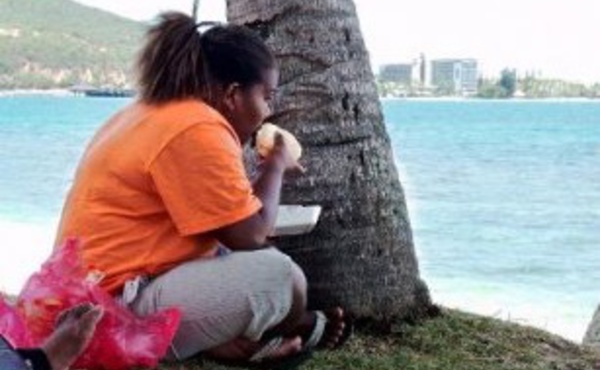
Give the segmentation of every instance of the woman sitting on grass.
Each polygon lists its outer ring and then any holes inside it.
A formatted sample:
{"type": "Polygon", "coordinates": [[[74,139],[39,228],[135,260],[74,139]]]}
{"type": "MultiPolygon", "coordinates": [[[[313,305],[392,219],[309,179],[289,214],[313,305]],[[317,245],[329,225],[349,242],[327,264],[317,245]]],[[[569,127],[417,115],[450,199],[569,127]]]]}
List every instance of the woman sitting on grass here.
{"type": "Polygon", "coordinates": [[[271,112],[269,104],[276,90],[278,75],[273,55],[259,37],[243,26],[217,25],[203,32],[191,17],[179,13],[166,13],[149,31],[138,61],[139,99],[116,114],[96,133],[82,159],[63,211],[57,246],[71,236],[81,237],[84,259],[89,268],[103,274],[101,286],[120,299],[138,314],[146,315],[171,306],[179,307],[184,315],[167,357],[181,361],[201,352],[216,359],[250,361],[284,358],[316,346],[333,347],[339,345],[345,336],[344,314],[339,307],[321,311],[306,311],[306,282],[302,271],[289,257],[267,244],[267,237],[274,227],[284,173],[300,169],[299,165],[289,154],[281,137],[277,137],[275,147],[261,164],[259,176],[253,184],[247,179],[242,161],[242,147],[271,112]]]}

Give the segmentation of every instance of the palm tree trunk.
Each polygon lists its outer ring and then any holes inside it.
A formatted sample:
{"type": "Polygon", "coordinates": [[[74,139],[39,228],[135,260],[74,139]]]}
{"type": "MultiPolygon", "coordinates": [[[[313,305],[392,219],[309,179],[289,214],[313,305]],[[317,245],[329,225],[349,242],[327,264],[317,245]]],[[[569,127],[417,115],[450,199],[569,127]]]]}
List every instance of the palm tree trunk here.
{"type": "Polygon", "coordinates": [[[368,56],[361,34],[354,4],[352,0],[227,0],[227,14],[230,22],[246,25],[258,31],[275,52],[280,64],[280,97],[277,101],[274,122],[296,134],[306,151],[303,160],[309,173],[285,183],[282,204],[320,204],[324,211],[315,230],[310,234],[279,239],[276,243],[294,258],[305,270],[309,283],[309,306],[324,307],[340,304],[357,317],[385,319],[418,315],[429,311],[431,304],[428,289],[420,278],[403,190],[399,180],[368,56]]]}

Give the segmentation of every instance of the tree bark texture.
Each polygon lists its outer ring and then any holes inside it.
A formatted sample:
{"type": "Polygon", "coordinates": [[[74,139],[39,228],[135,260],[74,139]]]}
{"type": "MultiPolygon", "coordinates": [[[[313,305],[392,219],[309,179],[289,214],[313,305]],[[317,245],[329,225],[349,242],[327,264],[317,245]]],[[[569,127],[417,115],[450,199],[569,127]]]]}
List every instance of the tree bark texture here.
{"type": "Polygon", "coordinates": [[[428,311],[431,305],[428,289],[420,277],[404,195],[395,165],[389,137],[386,130],[367,51],[361,34],[354,4],[351,0],[227,0],[227,14],[230,22],[245,25],[259,32],[277,56],[280,69],[280,91],[272,121],[296,134],[304,149],[302,162],[308,169],[307,174],[285,181],[282,204],[319,204],[324,209],[316,229],[309,234],[278,239],[276,244],[302,266],[309,282],[309,306],[320,308],[340,305],[356,317],[383,320],[413,316],[428,311]]]}

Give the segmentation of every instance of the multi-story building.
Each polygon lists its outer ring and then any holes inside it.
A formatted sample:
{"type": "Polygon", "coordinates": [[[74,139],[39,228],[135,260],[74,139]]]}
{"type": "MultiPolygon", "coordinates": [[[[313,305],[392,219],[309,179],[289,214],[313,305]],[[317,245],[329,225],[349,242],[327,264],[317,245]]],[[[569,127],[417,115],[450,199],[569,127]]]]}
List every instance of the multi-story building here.
{"type": "Polygon", "coordinates": [[[419,82],[422,88],[426,85],[427,75],[427,65],[426,58],[424,53],[421,53],[418,60],[419,70],[419,82]]]}
{"type": "Polygon", "coordinates": [[[478,81],[477,60],[473,59],[437,59],[431,61],[431,84],[439,89],[459,95],[470,95],[477,93],[478,81]]]}
{"type": "Polygon", "coordinates": [[[412,82],[413,68],[413,64],[388,64],[380,66],[380,72],[379,77],[381,81],[386,82],[395,82],[406,86],[410,86],[412,82]]]}

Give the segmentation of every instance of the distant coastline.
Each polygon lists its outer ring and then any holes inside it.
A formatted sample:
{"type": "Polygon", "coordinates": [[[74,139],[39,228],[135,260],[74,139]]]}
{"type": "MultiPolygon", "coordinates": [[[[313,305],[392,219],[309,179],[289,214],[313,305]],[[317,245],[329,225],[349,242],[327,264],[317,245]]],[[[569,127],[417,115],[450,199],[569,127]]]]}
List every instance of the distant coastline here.
{"type": "Polygon", "coordinates": [[[92,97],[133,97],[136,92],[130,89],[106,88],[71,88],[67,89],[63,88],[57,88],[55,89],[10,89],[0,90],[0,97],[31,96],[42,96],[65,97],[79,96],[92,97]]]}
{"type": "Polygon", "coordinates": [[[498,102],[502,103],[504,102],[509,103],[542,102],[553,102],[560,103],[562,102],[567,103],[571,102],[575,103],[577,102],[586,103],[584,102],[593,103],[600,103],[600,99],[596,98],[574,97],[558,97],[536,98],[487,98],[475,97],[445,96],[440,97],[380,97],[380,101],[407,101],[440,102],[498,102]]]}
{"type": "MultiPolygon", "coordinates": [[[[380,96],[380,101],[402,101],[445,102],[499,102],[554,102],[558,103],[563,102],[600,103],[600,98],[571,97],[559,97],[537,98],[500,98],[496,99],[476,97],[447,96],[433,97],[394,97],[388,96],[386,97],[380,96]]],[[[79,95],[70,89],[60,88],[53,89],[8,89],[0,90],[0,98],[4,97],[27,96],[38,96],[69,97],[79,95]]]]}
{"type": "Polygon", "coordinates": [[[38,96],[42,95],[47,96],[73,96],[74,94],[68,89],[57,88],[55,89],[12,89],[0,90],[0,97],[21,96],[38,96]]]}

